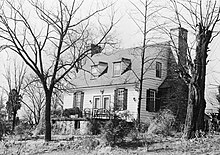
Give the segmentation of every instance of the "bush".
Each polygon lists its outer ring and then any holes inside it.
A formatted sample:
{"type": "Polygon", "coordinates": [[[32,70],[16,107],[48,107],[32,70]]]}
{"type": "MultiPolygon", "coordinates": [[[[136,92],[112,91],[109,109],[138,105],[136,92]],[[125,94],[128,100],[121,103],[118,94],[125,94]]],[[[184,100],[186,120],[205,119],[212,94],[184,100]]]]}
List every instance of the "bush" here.
{"type": "Polygon", "coordinates": [[[29,135],[31,135],[31,131],[32,129],[31,125],[30,125],[26,122],[21,121],[15,128],[15,133],[16,135],[20,135],[21,140],[24,135],[27,139],[28,134],[29,135]]]}
{"type": "Polygon", "coordinates": [[[163,109],[165,110],[160,111],[153,120],[150,124],[149,128],[148,129],[148,134],[161,134],[165,136],[170,135],[174,124],[175,122],[175,117],[171,110],[167,109],[163,109]]]}
{"type": "Polygon", "coordinates": [[[136,120],[132,122],[132,126],[130,131],[128,135],[127,134],[128,139],[131,139],[133,141],[137,141],[141,139],[142,137],[139,136],[143,133],[146,133],[148,130],[149,125],[151,124],[143,122],[138,123],[136,120]]]}
{"type": "Polygon", "coordinates": [[[100,146],[100,144],[99,140],[98,140],[94,138],[87,138],[82,141],[82,146],[83,144],[84,149],[88,150],[90,153],[90,151],[95,149],[99,144],[100,146]]]}
{"type": "Polygon", "coordinates": [[[65,109],[64,108],[63,115],[64,117],[68,117],[69,119],[70,115],[74,115],[78,114],[78,117],[82,117],[82,111],[79,109],[81,108],[76,107],[65,109]]]}
{"type": "Polygon", "coordinates": [[[127,136],[131,129],[131,128],[125,120],[113,119],[114,120],[109,120],[104,126],[102,130],[102,136],[106,143],[110,145],[114,145],[123,141],[125,136],[127,136]]]}
{"type": "Polygon", "coordinates": [[[8,121],[6,121],[0,118],[0,140],[2,140],[3,136],[9,134],[11,134],[12,133],[11,128],[11,123],[8,121]]]}
{"type": "Polygon", "coordinates": [[[57,109],[55,110],[51,110],[51,117],[54,118],[61,117],[62,115],[62,110],[61,109],[57,109]]]}
{"type": "Polygon", "coordinates": [[[88,132],[93,135],[101,134],[102,126],[103,128],[104,123],[95,119],[89,119],[89,123],[87,127],[88,128],[88,132]]]}
{"type": "Polygon", "coordinates": [[[3,121],[0,119],[0,139],[1,141],[4,133],[4,126],[5,126],[3,121]]]}

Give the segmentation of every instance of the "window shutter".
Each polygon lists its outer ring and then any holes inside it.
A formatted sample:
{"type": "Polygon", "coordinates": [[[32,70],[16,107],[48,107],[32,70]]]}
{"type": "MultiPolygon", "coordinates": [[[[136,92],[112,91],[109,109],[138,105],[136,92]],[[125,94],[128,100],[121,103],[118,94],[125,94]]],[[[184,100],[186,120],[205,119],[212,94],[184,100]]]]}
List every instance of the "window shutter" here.
{"type": "Polygon", "coordinates": [[[130,59],[122,58],[122,71],[121,75],[130,70],[131,70],[131,60],[130,59]]]}
{"type": "Polygon", "coordinates": [[[83,110],[83,106],[84,96],[84,92],[81,92],[80,105],[80,110],[83,110]]]}
{"type": "Polygon", "coordinates": [[[128,90],[126,89],[124,89],[124,97],[123,106],[123,110],[127,110],[127,95],[128,97],[127,93],[128,95],[128,90]]]}
{"type": "Polygon", "coordinates": [[[150,91],[151,90],[147,89],[146,94],[146,111],[150,111],[149,107],[151,106],[149,106],[150,102],[150,91]]]}
{"type": "Polygon", "coordinates": [[[73,107],[76,107],[76,93],[75,91],[73,98],[73,107]]]}
{"type": "Polygon", "coordinates": [[[160,110],[160,97],[158,92],[156,92],[155,106],[155,110],[156,112],[160,110]]]}
{"type": "Polygon", "coordinates": [[[114,109],[113,107],[114,111],[117,110],[117,104],[118,100],[117,102],[118,96],[118,89],[115,89],[114,92],[114,109]]]}

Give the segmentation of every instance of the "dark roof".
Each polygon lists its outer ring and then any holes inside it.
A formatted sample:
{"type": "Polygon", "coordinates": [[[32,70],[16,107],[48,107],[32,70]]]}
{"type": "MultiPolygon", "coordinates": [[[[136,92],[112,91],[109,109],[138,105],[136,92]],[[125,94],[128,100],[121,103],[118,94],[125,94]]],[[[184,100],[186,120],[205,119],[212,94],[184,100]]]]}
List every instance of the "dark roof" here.
{"type": "Polygon", "coordinates": [[[171,87],[170,83],[166,78],[161,85],[160,84],[159,89],[170,88],[171,87]]]}

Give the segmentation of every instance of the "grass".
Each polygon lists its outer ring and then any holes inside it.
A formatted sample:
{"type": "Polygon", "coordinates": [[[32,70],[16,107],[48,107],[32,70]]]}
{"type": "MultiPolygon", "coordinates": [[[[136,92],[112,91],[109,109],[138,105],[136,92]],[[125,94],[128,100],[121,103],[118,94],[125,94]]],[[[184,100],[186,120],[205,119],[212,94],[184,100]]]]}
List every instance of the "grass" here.
{"type": "Polygon", "coordinates": [[[0,154],[6,155],[11,154],[52,154],[50,155],[57,154],[78,154],[82,155],[87,154],[122,154],[163,154],[167,155],[172,154],[220,154],[220,134],[214,134],[206,137],[198,138],[186,141],[178,137],[163,137],[160,135],[152,135],[147,138],[145,142],[143,139],[133,141],[129,139],[118,144],[114,146],[107,146],[101,145],[101,143],[93,148],[86,147],[87,144],[86,139],[91,142],[91,139],[97,139],[101,142],[100,136],[83,136],[83,138],[77,138],[69,140],[69,135],[65,138],[62,134],[59,141],[59,135],[57,135],[55,140],[47,143],[45,143],[43,139],[32,140],[22,141],[16,141],[10,138],[14,137],[7,137],[4,141],[0,142],[0,154]]]}

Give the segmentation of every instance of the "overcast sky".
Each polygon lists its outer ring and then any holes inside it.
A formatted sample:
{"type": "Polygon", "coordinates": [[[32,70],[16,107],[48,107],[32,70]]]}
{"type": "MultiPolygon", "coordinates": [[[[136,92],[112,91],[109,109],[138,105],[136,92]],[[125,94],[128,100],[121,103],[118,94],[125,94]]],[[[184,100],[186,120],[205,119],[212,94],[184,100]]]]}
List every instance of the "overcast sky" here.
{"type": "MultiPolygon", "coordinates": [[[[130,15],[134,15],[136,18],[135,10],[134,6],[127,0],[117,0],[115,8],[116,12],[116,18],[120,20],[118,24],[116,26],[115,33],[114,33],[120,41],[120,46],[123,48],[133,47],[142,45],[141,44],[142,38],[142,36],[138,28],[132,20],[130,16],[130,15]]],[[[207,94],[212,93],[217,91],[217,87],[220,82],[220,36],[219,36],[214,39],[210,45],[211,52],[210,50],[209,54],[208,59],[209,60],[207,68],[207,81],[206,88],[207,94]]],[[[13,62],[13,59],[18,59],[18,56],[17,56],[10,54],[10,55],[5,52],[1,52],[0,55],[1,55],[0,68],[0,73],[4,73],[4,66],[6,66],[10,63],[13,62]]],[[[85,0],[86,6],[85,4],[85,8],[86,8],[92,4],[94,0],[85,0]]],[[[0,74],[0,78],[1,82],[0,85],[3,86],[5,85],[5,81],[0,74]]],[[[129,0],[135,4],[139,5],[139,0],[129,0]]],[[[53,4],[53,0],[47,0],[46,3],[49,4],[53,4]]],[[[165,2],[164,0],[156,0],[157,3],[161,3],[161,4],[165,2]]],[[[167,15],[173,16],[173,13],[169,12],[166,12],[166,16],[167,15]]],[[[101,3],[102,0],[100,0],[101,3]]]]}

